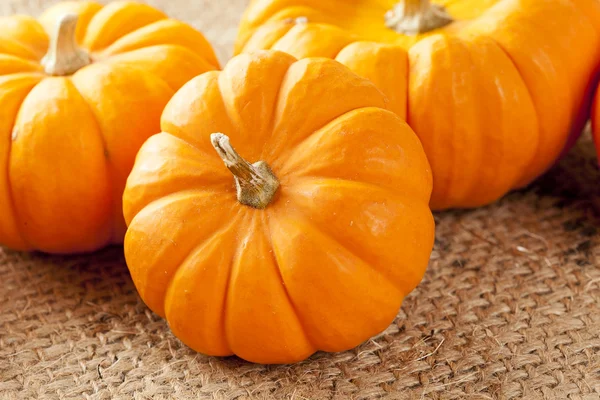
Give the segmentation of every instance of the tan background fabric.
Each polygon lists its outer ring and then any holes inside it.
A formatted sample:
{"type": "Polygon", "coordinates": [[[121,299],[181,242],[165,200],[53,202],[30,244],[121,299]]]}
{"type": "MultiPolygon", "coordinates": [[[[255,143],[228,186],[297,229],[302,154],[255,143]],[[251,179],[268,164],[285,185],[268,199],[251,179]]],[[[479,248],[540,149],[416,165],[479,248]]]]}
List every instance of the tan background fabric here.
{"type": "MultiPolygon", "coordinates": [[[[235,358],[219,359],[202,356],[186,348],[170,332],[165,322],[145,308],[134,289],[119,248],[108,249],[90,257],[53,257],[0,250],[0,399],[377,399],[556,399],[591,400],[600,398],[600,240],[598,236],[600,201],[600,178],[591,141],[586,137],[563,162],[531,188],[508,196],[497,204],[473,211],[439,213],[436,217],[438,225],[435,251],[425,280],[405,302],[395,322],[382,335],[351,351],[339,354],[317,354],[306,362],[289,366],[266,366],[249,364],[235,358]]],[[[237,24],[246,0],[155,0],[149,2],[201,29],[215,46],[222,61],[230,55],[237,24]]],[[[35,14],[54,1],[32,0],[0,0],[0,13],[25,12],[35,14]]]]}

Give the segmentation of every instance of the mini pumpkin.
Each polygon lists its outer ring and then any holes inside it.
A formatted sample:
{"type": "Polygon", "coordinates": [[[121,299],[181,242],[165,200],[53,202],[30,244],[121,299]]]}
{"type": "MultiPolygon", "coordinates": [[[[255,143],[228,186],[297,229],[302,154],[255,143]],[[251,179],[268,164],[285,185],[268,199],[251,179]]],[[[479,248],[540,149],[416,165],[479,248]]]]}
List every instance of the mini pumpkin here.
{"type": "Polygon", "coordinates": [[[335,58],[363,76],[373,80],[391,99],[390,108],[406,119],[422,141],[433,170],[434,186],[431,206],[435,209],[475,207],[491,203],[513,189],[525,186],[548,169],[579,135],[585,122],[592,71],[600,62],[600,2],[596,0],[468,0],[431,2],[427,0],[368,0],[357,2],[338,0],[255,0],[250,3],[241,24],[235,52],[269,49],[283,50],[299,58],[317,56],[335,58]]]}
{"type": "Polygon", "coordinates": [[[45,12],[38,20],[24,15],[0,18],[0,167],[4,173],[0,175],[0,243],[18,250],[37,250],[53,253],[66,253],[91,251],[110,243],[122,243],[126,228],[122,212],[122,192],[138,149],[146,139],[160,130],[160,116],[165,105],[179,87],[197,74],[218,68],[218,62],[209,44],[199,32],[151,7],[140,3],[118,1],[103,6],[91,1],[59,3],[45,12]]]}
{"type": "Polygon", "coordinates": [[[304,359],[317,350],[339,351],[351,348],[386,328],[396,315],[403,298],[420,282],[426,268],[434,239],[434,222],[428,205],[432,187],[431,170],[421,145],[411,128],[395,114],[384,109],[387,99],[373,84],[335,61],[318,58],[299,61],[280,51],[262,51],[233,58],[222,72],[208,72],[188,82],[168,104],[161,119],[163,132],[150,138],[141,148],[124,193],[124,212],[128,225],[124,246],[127,263],[136,287],[145,303],[156,313],[166,318],[174,334],[190,347],[205,354],[220,356],[235,354],[249,361],[264,363],[288,363],[304,359]]]}

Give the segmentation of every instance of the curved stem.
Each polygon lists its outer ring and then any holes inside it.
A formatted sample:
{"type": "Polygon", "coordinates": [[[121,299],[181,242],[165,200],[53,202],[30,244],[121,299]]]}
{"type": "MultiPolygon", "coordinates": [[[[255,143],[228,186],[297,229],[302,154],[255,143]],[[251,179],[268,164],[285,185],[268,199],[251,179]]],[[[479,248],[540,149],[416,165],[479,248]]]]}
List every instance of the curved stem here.
{"type": "Polygon", "coordinates": [[[408,35],[415,35],[428,32],[442,27],[454,21],[442,5],[431,4],[430,0],[401,0],[396,6],[385,15],[385,23],[387,27],[395,30],[396,32],[408,35]]]}
{"type": "Polygon", "coordinates": [[[240,156],[230,144],[229,137],[221,133],[215,133],[211,135],[211,143],[227,167],[234,175],[237,191],[237,198],[240,203],[258,209],[264,209],[270,204],[274,197],[279,186],[279,181],[270,168],[265,162],[261,161],[251,164],[240,156]]]}
{"type": "Polygon", "coordinates": [[[78,70],[90,64],[91,60],[89,54],[77,46],[75,34],[78,18],[77,14],[66,14],[61,17],[57,23],[56,30],[50,39],[50,44],[49,49],[42,61],[46,74],[56,76],[61,76],[70,75],[74,73],[78,70]]]}

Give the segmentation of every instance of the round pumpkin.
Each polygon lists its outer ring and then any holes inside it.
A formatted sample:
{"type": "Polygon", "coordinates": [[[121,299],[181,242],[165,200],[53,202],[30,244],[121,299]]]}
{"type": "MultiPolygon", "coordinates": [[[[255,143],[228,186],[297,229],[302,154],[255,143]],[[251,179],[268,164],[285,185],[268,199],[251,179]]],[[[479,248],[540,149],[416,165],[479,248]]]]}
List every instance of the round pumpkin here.
{"type": "Polygon", "coordinates": [[[435,209],[475,207],[491,203],[513,189],[525,186],[548,169],[579,135],[586,121],[592,72],[600,62],[600,2],[596,0],[464,0],[431,2],[427,0],[368,0],[357,2],[338,0],[253,0],[243,17],[235,52],[269,49],[286,51],[298,58],[319,56],[335,58],[363,76],[373,80],[391,100],[390,108],[406,119],[421,140],[432,167],[434,184],[431,206],[435,209]]]}
{"type": "Polygon", "coordinates": [[[288,363],[304,359],[317,350],[339,351],[351,348],[386,328],[396,315],[404,297],[420,282],[426,269],[434,238],[434,222],[428,204],[433,184],[429,165],[419,140],[407,124],[386,108],[386,98],[373,84],[335,61],[320,58],[299,60],[279,51],[261,51],[232,58],[222,72],[208,72],[188,82],[168,104],[162,117],[162,133],[153,136],[141,147],[124,193],[124,213],[128,226],[124,246],[126,259],[134,284],[148,307],[167,320],[174,334],[190,347],[202,353],[219,356],[236,355],[250,361],[264,363],[288,363]]]}
{"type": "Polygon", "coordinates": [[[218,68],[218,62],[209,44],[199,32],[149,6],[132,2],[113,2],[104,7],[92,1],[58,3],[37,19],[25,16],[0,17],[0,168],[3,172],[0,176],[0,244],[19,250],[37,250],[52,253],[67,253],[91,251],[111,243],[122,243],[126,228],[122,212],[122,192],[138,149],[147,138],[160,131],[160,116],[169,99],[186,81],[204,72],[218,68]]]}

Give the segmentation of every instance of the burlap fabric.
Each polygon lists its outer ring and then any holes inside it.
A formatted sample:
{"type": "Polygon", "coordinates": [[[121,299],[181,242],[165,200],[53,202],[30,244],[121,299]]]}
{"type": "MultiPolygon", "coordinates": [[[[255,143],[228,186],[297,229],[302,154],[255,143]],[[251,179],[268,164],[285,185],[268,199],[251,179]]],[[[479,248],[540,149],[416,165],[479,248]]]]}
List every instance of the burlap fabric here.
{"type": "MultiPolygon", "coordinates": [[[[325,399],[556,399],[591,400],[600,398],[600,241],[598,233],[600,202],[600,177],[591,140],[586,136],[567,158],[531,188],[512,194],[496,204],[473,211],[440,213],[436,217],[438,225],[435,249],[425,281],[406,300],[395,322],[381,335],[352,351],[339,354],[318,354],[301,364],[286,366],[253,365],[234,358],[221,359],[202,356],[182,345],[169,331],[166,323],[146,308],[133,287],[120,248],[109,249],[92,256],[56,257],[0,251],[0,399],[325,399]]],[[[246,0],[153,0],[153,4],[201,29],[216,47],[222,62],[230,55],[237,23],[246,0]]],[[[53,1],[29,0],[0,0],[1,13],[27,12],[35,14],[53,1]]]]}

